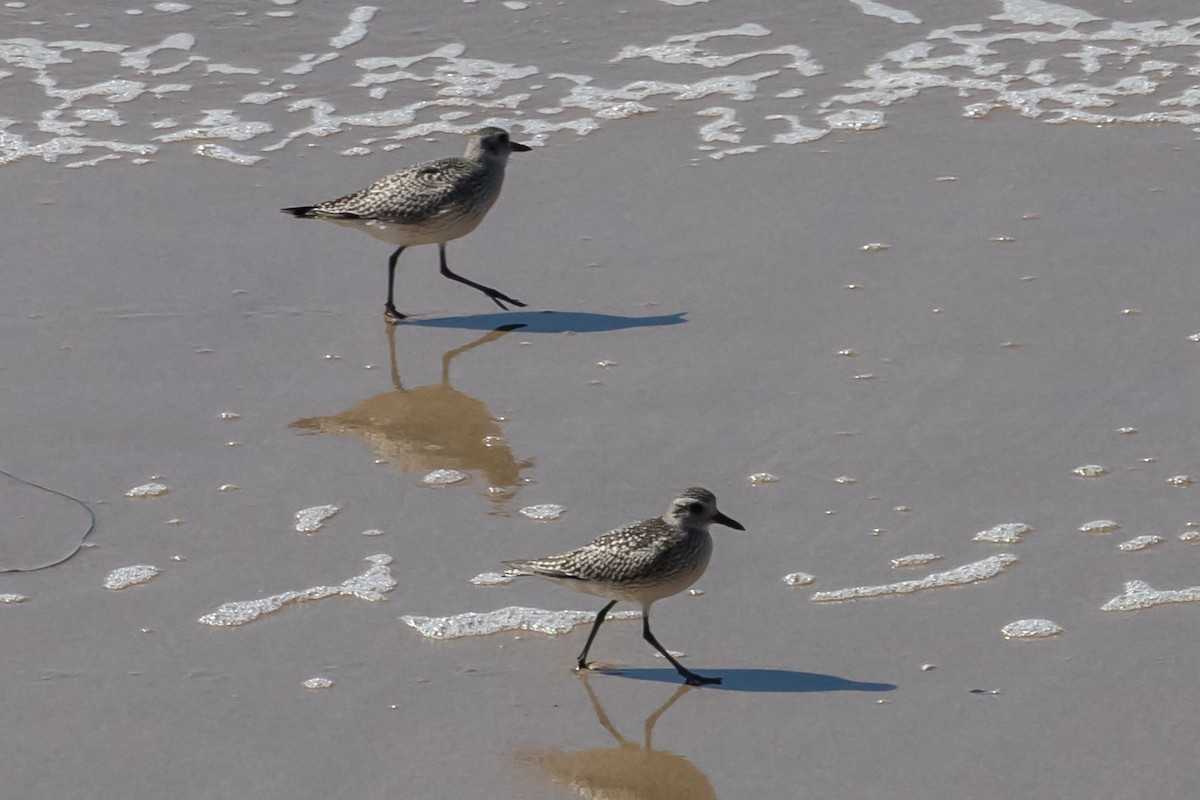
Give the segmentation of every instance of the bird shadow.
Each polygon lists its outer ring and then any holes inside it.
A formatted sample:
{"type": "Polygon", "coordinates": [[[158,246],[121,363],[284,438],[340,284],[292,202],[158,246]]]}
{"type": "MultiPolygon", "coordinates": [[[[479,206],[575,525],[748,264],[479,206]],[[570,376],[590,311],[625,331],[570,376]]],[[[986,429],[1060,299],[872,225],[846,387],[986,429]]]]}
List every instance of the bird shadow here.
{"type": "Polygon", "coordinates": [[[544,310],[540,311],[518,311],[450,317],[420,318],[409,317],[396,323],[405,326],[489,331],[496,330],[520,330],[526,333],[580,333],[603,332],[645,327],[660,327],[685,323],[685,312],[672,314],[638,317],[597,313],[544,310]]]}
{"type": "MultiPolygon", "coordinates": [[[[723,683],[704,686],[705,692],[709,690],[762,693],[808,693],[846,691],[869,692],[885,692],[897,690],[897,685],[889,683],[857,681],[832,675],[789,670],[750,668],[722,670],[718,673],[723,683]]],[[[680,675],[673,669],[660,669],[618,668],[614,669],[593,669],[596,674],[647,681],[666,683],[680,683],[680,675]]]]}

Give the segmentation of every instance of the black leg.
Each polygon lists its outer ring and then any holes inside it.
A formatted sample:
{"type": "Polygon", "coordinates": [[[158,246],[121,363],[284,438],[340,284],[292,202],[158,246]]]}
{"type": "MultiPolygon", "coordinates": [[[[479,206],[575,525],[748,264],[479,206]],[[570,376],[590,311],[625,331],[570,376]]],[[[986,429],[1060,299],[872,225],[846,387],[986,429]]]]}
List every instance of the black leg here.
{"type": "Polygon", "coordinates": [[[504,302],[520,307],[526,307],[525,303],[514,299],[494,289],[475,282],[456,274],[448,268],[445,251],[445,243],[439,243],[440,267],[441,274],[446,277],[470,286],[482,292],[490,298],[502,309],[508,310],[504,302]]]}
{"type": "Polygon", "coordinates": [[[672,664],[688,685],[696,686],[708,684],[718,684],[722,682],[720,677],[712,678],[705,677],[692,672],[679,663],[657,640],[651,632],[649,625],[649,612],[647,608],[643,612],[643,638],[657,650],[672,664]]]}
{"type": "Polygon", "coordinates": [[[578,668],[582,670],[588,668],[586,657],[602,623],[605,619],[608,613],[616,603],[616,600],[612,600],[598,613],[590,633],[583,649],[579,655],[577,660],[578,668]]]}
{"type": "Polygon", "coordinates": [[[387,315],[391,318],[399,320],[406,316],[396,310],[393,299],[394,278],[397,262],[400,255],[405,250],[405,246],[400,246],[390,257],[388,263],[388,289],[387,302],[385,307],[387,315]]]}

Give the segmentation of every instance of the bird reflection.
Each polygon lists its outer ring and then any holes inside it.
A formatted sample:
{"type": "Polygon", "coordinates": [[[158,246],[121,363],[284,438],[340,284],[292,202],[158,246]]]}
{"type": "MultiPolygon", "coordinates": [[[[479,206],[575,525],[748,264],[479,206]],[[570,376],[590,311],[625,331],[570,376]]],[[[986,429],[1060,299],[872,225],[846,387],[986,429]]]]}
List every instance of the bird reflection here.
{"type": "Polygon", "coordinates": [[[450,366],[453,359],[465,352],[497,340],[509,333],[513,326],[494,330],[470,343],[447,352],[442,357],[442,375],[440,384],[405,389],[401,381],[396,357],[395,326],[388,325],[387,330],[393,390],[370,397],[341,412],[327,416],[295,420],[290,427],[363,440],[382,458],[403,472],[450,468],[481,474],[489,488],[489,497],[500,503],[514,497],[522,484],[521,471],[534,465],[533,459],[517,461],[504,438],[499,424],[482,401],[458,391],[450,384],[450,366]]]}
{"type": "Polygon", "coordinates": [[[578,674],[590,699],[599,722],[618,743],[618,748],[594,749],[572,752],[550,751],[534,754],[531,759],[545,773],[559,783],[565,784],[581,797],[595,800],[716,800],[715,792],[707,777],[684,757],[652,748],[652,736],[654,725],[667,710],[694,687],[681,685],[665,703],[645,719],[643,732],[644,745],[623,737],[612,724],[591,687],[586,673],[578,674]]]}

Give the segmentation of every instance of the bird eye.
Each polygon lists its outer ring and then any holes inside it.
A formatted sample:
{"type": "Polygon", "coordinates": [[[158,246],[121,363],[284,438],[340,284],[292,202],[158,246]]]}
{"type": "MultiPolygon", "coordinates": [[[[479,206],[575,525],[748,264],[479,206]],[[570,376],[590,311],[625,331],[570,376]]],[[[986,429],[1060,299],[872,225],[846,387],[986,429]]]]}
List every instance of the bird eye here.
{"type": "Polygon", "coordinates": [[[689,509],[690,513],[695,514],[700,514],[703,510],[703,505],[698,502],[694,502],[689,505],[689,509]]]}

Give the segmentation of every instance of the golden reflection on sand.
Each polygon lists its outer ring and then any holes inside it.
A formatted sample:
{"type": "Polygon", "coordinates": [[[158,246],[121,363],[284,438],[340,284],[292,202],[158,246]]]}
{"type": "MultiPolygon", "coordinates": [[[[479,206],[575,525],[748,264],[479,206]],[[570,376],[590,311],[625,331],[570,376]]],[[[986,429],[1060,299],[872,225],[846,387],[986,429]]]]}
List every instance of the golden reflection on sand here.
{"type": "Polygon", "coordinates": [[[590,800],[716,800],[713,787],[703,772],[682,756],[654,749],[652,743],[653,728],[660,717],[676,702],[695,687],[681,685],[665,703],[645,719],[643,731],[644,740],[642,744],[624,738],[612,724],[591,687],[586,673],[580,672],[580,679],[588,695],[600,724],[619,744],[616,748],[582,750],[575,752],[545,751],[522,756],[521,760],[536,765],[539,771],[553,780],[568,787],[579,796],[590,800]]]}
{"type": "Polygon", "coordinates": [[[458,391],[450,384],[450,365],[454,358],[470,350],[497,340],[511,331],[505,330],[491,331],[474,341],[443,354],[441,383],[406,389],[401,382],[396,355],[395,326],[388,325],[388,337],[392,390],[368,398],[337,414],[296,420],[290,426],[308,431],[360,439],[368,444],[377,455],[402,472],[454,469],[481,475],[490,489],[489,498],[501,503],[514,497],[522,484],[521,471],[535,465],[532,459],[517,461],[503,435],[499,424],[482,401],[458,391]]]}

